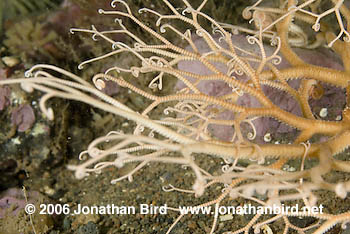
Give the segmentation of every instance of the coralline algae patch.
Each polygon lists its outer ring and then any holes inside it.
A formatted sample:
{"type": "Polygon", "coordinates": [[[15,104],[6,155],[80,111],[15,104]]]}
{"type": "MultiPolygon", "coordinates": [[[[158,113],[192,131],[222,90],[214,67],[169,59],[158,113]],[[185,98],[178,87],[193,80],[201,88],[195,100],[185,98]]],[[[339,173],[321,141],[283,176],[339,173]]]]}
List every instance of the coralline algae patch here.
{"type": "MultiPolygon", "coordinates": [[[[344,105],[343,101],[334,103],[334,100],[345,100],[345,90],[337,87],[328,86],[319,84],[323,90],[323,95],[317,100],[310,97],[309,102],[315,118],[324,119],[340,120],[341,112],[344,105]],[[323,115],[326,108],[328,115],[323,115]]],[[[264,137],[268,133],[273,139],[284,134],[291,142],[297,135],[297,131],[291,127],[275,119],[268,117],[260,117],[251,121],[256,130],[256,136],[255,141],[260,143],[265,142],[264,137]]],[[[340,60],[336,55],[328,50],[318,49],[320,50],[310,50],[298,48],[292,48],[305,62],[315,65],[332,68],[339,70],[343,70],[340,60]]],[[[283,91],[264,85],[262,85],[262,89],[265,95],[276,105],[288,112],[296,115],[301,116],[301,110],[299,105],[294,98],[283,91]]],[[[221,80],[202,80],[195,86],[202,92],[210,96],[219,97],[228,94],[234,90],[228,84],[221,80]]],[[[180,61],[177,67],[181,70],[197,74],[202,76],[214,74],[204,65],[197,60],[195,61],[180,61]]],[[[221,140],[229,141],[232,139],[234,132],[233,126],[213,125],[208,125],[208,129],[212,135],[221,140]]],[[[240,35],[232,35],[232,41],[238,47],[257,55],[261,54],[258,45],[254,44],[249,44],[246,36],[240,35]]],[[[237,99],[236,104],[247,107],[260,107],[261,105],[252,95],[244,94],[237,99]]],[[[210,51],[208,46],[203,39],[199,38],[194,41],[200,53],[203,54],[210,51]]],[[[235,118],[234,113],[225,109],[217,114],[216,119],[231,120],[235,118]]],[[[220,71],[226,74],[229,67],[222,63],[217,63],[213,62],[213,65],[220,71]]],[[[241,124],[242,131],[245,135],[252,134],[252,129],[250,124],[241,124]]],[[[277,69],[281,69],[291,67],[284,57],[279,53],[282,59],[281,63],[277,65],[277,69]]],[[[268,45],[264,45],[266,56],[272,55],[276,48],[268,45]]],[[[245,74],[239,74],[233,73],[232,78],[245,82],[247,78],[245,74]]],[[[292,88],[297,90],[300,82],[296,79],[287,81],[292,88]]],[[[185,87],[183,81],[178,81],[175,89],[180,90],[185,87]]],[[[216,40],[220,46],[227,47],[222,41],[216,40]]],[[[252,67],[257,67],[259,63],[254,63],[252,67]]],[[[194,82],[193,78],[187,77],[190,81],[194,82]]],[[[189,46],[186,50],[193,50],[189,46]]],[[[241,52],[240,56],[244,56],[241,52]]]]}

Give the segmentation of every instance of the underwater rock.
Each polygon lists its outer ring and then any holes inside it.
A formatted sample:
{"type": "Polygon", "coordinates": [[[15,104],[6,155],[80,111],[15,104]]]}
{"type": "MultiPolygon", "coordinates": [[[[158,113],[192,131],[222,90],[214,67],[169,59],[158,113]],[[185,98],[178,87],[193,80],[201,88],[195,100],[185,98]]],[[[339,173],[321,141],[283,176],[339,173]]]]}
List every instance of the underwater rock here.
{"type": "Polygon", "coordinates": [[[12,124],[17,126],[17,131],[22,132],[23,132],[32,127],[32,126],[35,121],[35,117],[34,112],[32,108],[29,104],[23,104],[25,105],[21,105],[12,112],[11,118],[12,124]]]}

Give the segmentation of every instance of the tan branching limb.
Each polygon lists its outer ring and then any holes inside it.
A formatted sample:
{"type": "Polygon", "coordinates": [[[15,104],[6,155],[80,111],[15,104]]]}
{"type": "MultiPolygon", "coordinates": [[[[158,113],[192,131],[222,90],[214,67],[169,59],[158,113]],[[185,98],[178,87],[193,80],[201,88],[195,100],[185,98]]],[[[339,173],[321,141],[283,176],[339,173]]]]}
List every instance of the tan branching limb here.
{"type": "MultiPolygon", "coordinates": [[[[343,18],[344,16],[346,22],[349,22],[350,16],[349,9],[343,4],[344,0],[332,0],[333,7],[323,12],[318,12],[320,7],[316,0],[308,0],[310,1],[305,1],[296,6],[297,1],[286,1],[284,8],[275,8],[260,6],[265,1],[258,1],[252,6],[245,9],[242,14],[244,18],[256,20],[257,16],[262,20],[264,26],[260,31],[258,25],[255,31],[245,29],[240,27],[225,25],[226,28],[230,27],[234,30],[242,31],[256,36],[260,34],[264,36],[264,38],[269,38],[273,41],[275,33],[274,27],[284,21],[284,24],[287,24],[286,18],[291,17],[296,18],[311,25],[315,32],[321,31],[324,32],[329,32],[330,28],[321,22],[322,19],[331,14],[335,15],[340,29],[337,35],[331,40],[327,42],[329,47],[332,47],[334,43],[344,35],[343,40],[349,42],[349,29],[344,28],[343,18]]],[[[309,41],[308,37],[298,25],[289,21],[288,26],[290,27],[284,26],[286,30],[284,35],[290,34],[291,38],[288,38],[288,43],[293,46],[310,48],[316,45],[321,46],[324,41],[322,37],[318,37],[315,43],[309,41]],[[294,34],[297,38],[293,38],[294,34]]]]}
{"type": "MultiPolygon", "coordinates": [[[[182,8],[167,0],[160,1],[168,8],[168,14],[149,8],[140,9],[139,14],[133,13],[127,1],[115,0],[110,3],[114,10],[99,10],[100,15],[116,15],[117,30],[103,31],[92,25],[90,29],[71,29],[71,33],[86,33],[91,35],[93,40],[110,44],[111,51],[82,62],[79,69],[113,56],[131,56],[134,65],[130,67],[116,63],[104,73],[96,73],[89,82],[69,72],[51,65],[39,64],[30,69],[24,78],[0,80],[0,85],[20,84],[23,90],[30,92],[37,90],[44,93],[39,103],[40,109],[49,120],[54,119],[54,111],[49,105],[52,97],[79,101],[134,122],[133,134],[124,134],[117,130],[93,140],[79,156],[81,164],[68,166],[75,174],[76,178],[81,179],[92,173],[100,173],[109,167],[121,168],[128,164],[134,165],[129,172],[111,181],[114,184],[126,179],[131,182],[141,169],[162,163],[184,166],[191,171],[190,187],[170,183],[162,189],[167,192],[185,193],[206,198],[213,185],[221,188],[214,200],[204,202],[192,208],[214,208],[210,233],[214,233],[218,226],[219,209],[222,204],[231,204],[232,200],[240,198],[263,207],[286,204],[301,203],[307,206],[315,206],[319,201],[316,195],[319,191],[328,192],[332,196],[345,199],[350,191],[350,182],[346,180],[328,181],[325,176],[336,171],[348,176],[350,172],[350,162],[334,157],[350,147],[350,64],[349,27],[350,13],[343,0],[330,0],[331,8],[322,11],[318,0],[297,1],[293,0],[282,1],[279,7],[264,7],[264,0],[260,0],[244,10],[243,16],[255,25],[255,29],[247,29],[218,22],[203,12],[206,0],[194,7],[188,0],[181,0],[182,8]],[[335,100],[345,104],[341,119],[319,120],[309,99],[322,100],[326,86],[337,86],[340,92],[346,92],[346,100],[335,100]],[[295,46],[313,48],[327,43],[342,59],[345,71],[307,64],[294,50],[295,46]],[[136,110],[102,92],[108,84],[108,80],[150,101],[142,110],[136,110]],[[272,119],[296,130],[287,130],[296,136],[286,141],[274,141],[275,134],[268,124],[272,119]],[[284,96],[296,103],[302,115],[296,114],[271,97],[269,92],[284,96]],[[180,90],[167,94],[155,91],[164,89],[170,76],[177,80],[180,90]],[[230,91],[222,94],[214,94],[207,90],[208,82],[218,82],[230,91]],[[214,172],[199,163],[201,157],[211,158],[210,163],[222,162],[221,166],[211,164],[208,168],[221,168],[214,172]],[[232,33],[247,32],[248,37],[241,37],[249,47],[244,47],[238,41],[232,40],[232,33]],[[145,87],[134,84],[134,78],[143,79],[145,73],[153,76],[145,87]],[[323,18],[334,14],[339,30],[328,26],[323,18]],[[183,70],[180,65],[197,62],[205,71],[193,69],[183,70]],[[138,35],[128,28],[127,20],[138,26],[144,35],[138,35]],[[229,133],[225,139],[214,134],[217,127],[229,133]],[[320,33],[310,36],[301,21],[320,33]],[[145,23],[142,19],[146,13],[156,19],[154,23],[145,23]],[[114,40],[114,34],[121,34],[129,38],[123,42],[114,40]],[[287,170],[291,159],[299,163],[293,170],[287,170]],[[153,118],[153,113],[161,107],[164,115],[153,118]],[[269,49],[263,40],[271,39],[275,47],[269,49]],[[202,21],[211,24],[214,32],[208,32],[202,21]],[[281,59],[290,62],[288,67],[280,68],[281,59]],[[200,47],[196,38],[205,46],[205,50],[200,47]],[[297,89],[290,81],[297,80],[297,89]],[[268,120],[266,126],[262,126],[263,119],[268,120]],[[263,135],[265,142],[259,142],[263,135]],[[315,164],[308,164],[311,159],[315,164]]],[[[301,233],[316,227],[315,233],[324,233],[335,225],[349,222],[350,216],[348,212],[340,214],[298,212],[271,215],[257,214],[244,226],[229,233],[242,233],[257,232],[279,220],[284,223],[283,234],[291,229],[301,233]],[[320,221],[303,228],[291,223],[288,217],[313,217],[320,221]]],[[[168,208],[180,213],[166,233],[173,231],[184,215],[178,208],[168,208]]]]}
{"type": "MultiPolygon", "coordinates": [[[[112,134],[96,140],[92,142],[87,151],[92,158],[79,166],[70,166],[69,168],[75,170],[78,178],[86,176],[88,172],[100,172],[104,167],[111,166],[120,167],[129,162],[142,162],[136,168],[123,178],[132,179],[132,174],[144,166],[150,161],[173,163],[188,165],[192,165],[192,168],[197,172],[197,176],[202,177],[200,171],[189,157],[181,158],[177,158],[161,157],[161,154],[169,150],[176,151],[182,151],[183,146],[164,142],[151,138],[140,136],[138,137],[112,134]],[[95,147],[100,143],[108,141],[111,145],[114,139],[126,139],[107,150],[102,150],[95,147]],[[150,149],[157,150],[157,152],[141,156],[133,156],[129,154],[143,149],[150,149]],[[120,156],[114,162],[100,163],[101,160],[109,154],[119,154],[120,156]],[[141,146],[121,149],[132,142],[143,142],[141,146]],[[95,165],[92,169],[86,168],[90,165],[95,165]],[[159,150],[164,149],[165,151],[159,150]]],[[[29,90],[33,88],[48,92],[49,97],[57,96],[72,99],[90,102],[92,99],[80,91],[89,92],[104,99],[112,104],[113,102],[107,98],[96,89],[87,88],[77,83],[67,81],[50,76],[46,77],[40,77],[47,74],[39,72],[35,78],[22,79],[4,82],[2,84],[22,82],[22,86],[29,90]],[[36,85],[37,81],[40,85],[36,85]]],[[[301,145],[297,147],[291,144],[289,150],[287,146],[269,145],[264,145],[260,146],[261,152],[256,151],[253,146],[249,147],[236,146],[236,150],[234,148],[221,145],[215,145],[207,143],[197,143],[188,147],[192,152],[201,153],[207,153],[227,157],[241,157],[245,155],[249,158],[254,158],[258,156],[267,157],[268,155],[282,157],[288,155],[293,157],[290,152],[295,152],[295,158],[305,154],[305,150],[301,145]]],[[[341,139],[344,138],[343,145],[339,145],[340,141],[333,140],[329,142],[334,153],[344,149],[347,145],[349,133],[347,132],[342,135],[337,136],[341,139]]],[[[263,177],[252,176],[253,171],[250,169],[245,172],[235,176],[228,174],[232,179],[237,178],[262,179],[263,177]]],[[[309,150],[307,155],[313,155],[318,156],[316,152],[320,149],[317,145],[313,145],[309,150]]],[[[198,191],[203,192],[204,184],[200,181],[193,187],[198,191]]],[[[103,108],[104,104],[96,101],[90,104],[103,108]]],[[[112,108],[114,106],[124,107],[117,102],[107,110],[113,113],[112,108]]],[[[131,112],[131,110],[124,108],[128,110],[118,109],[118,113],[122,114],[127,111],[131,112]]],[[[168,128],[166,136],[173,137],[172,131],[168,128]]],[[[338,185],[337,193],[342,195],[342,189],[338,185]]],[[[155,127],[154,129],[162,134],[162,128],[155,127]]],[[[141,116],[140,119],[135,119],[135,121],[145,121],[141,116]]],[[[321,173],[321,171],[311,169],[317,174],[321,173]]],[[[275,189],[283,189],[283,186],[277,186],[275,189]]],[[[282,176],[283,180],[288,180],[288,177],[282,176]]],[[[306,175],[308,171],[304,171],[301,175],[306,175]]],[[[239,189],[248,189],[249,185],[239,189]]],[[[143,124],[146,126],[152,126],[149,124],[143,124]]],[[[301,178],[298,176],[293,178],[296,179],[301,178]]],[[[274,175],[275,180],[279,177],[274,175]]],[[[284,187],[287,189],[294,187],[284,187]]],[[[287,198],[280,197],[282,200],[287,198]]],[[[47,101],[47,97],[43,100],[47,101]]],[[[322,165],[328,164],[324,162],[322,165]]],[[[306,197],[302,194],[301,197],[306,197]]]]}

